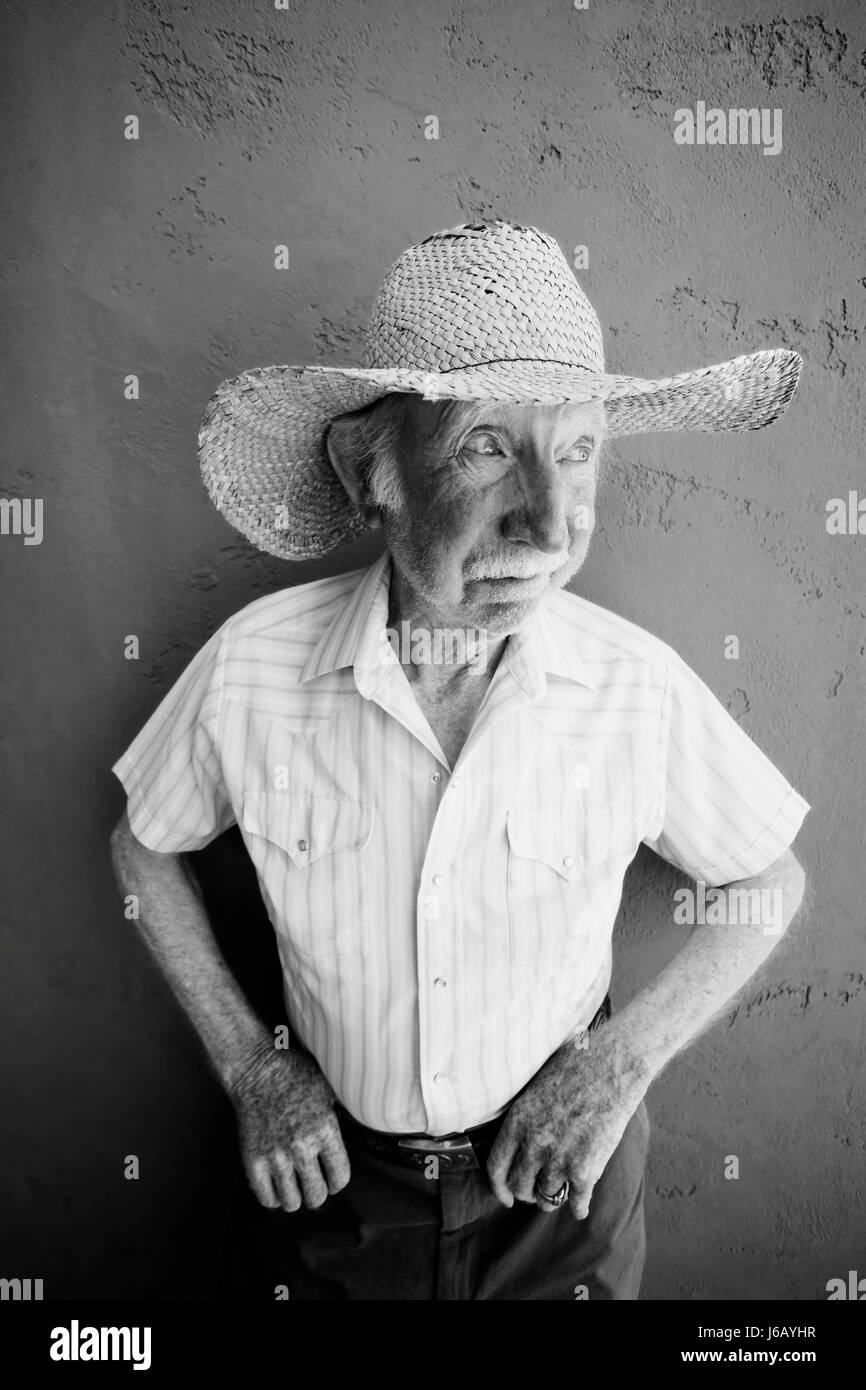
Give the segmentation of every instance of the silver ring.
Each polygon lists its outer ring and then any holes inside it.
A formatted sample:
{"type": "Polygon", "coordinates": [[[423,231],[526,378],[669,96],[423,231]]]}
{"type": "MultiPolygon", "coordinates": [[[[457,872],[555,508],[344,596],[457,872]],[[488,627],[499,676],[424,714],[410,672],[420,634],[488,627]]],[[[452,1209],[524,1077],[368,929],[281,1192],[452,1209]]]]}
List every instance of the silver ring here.
{"type": "Polygon", "coordinates": [[[553,1196],[546,1193],[536,1184],[535,1190],[537,1195],[554,1208],[559,1208],[564,1205],[567,1199],[570,1185],[568,1180],[566,1180],[553,1196]]]}

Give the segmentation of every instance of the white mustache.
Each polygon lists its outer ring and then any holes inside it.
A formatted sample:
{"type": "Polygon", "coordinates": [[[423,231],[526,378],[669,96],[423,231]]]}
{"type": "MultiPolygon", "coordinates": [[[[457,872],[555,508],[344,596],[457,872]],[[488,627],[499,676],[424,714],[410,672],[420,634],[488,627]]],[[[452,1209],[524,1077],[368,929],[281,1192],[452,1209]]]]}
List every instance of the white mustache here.
{"type": "Polygon", "coordinates": [[[531,579],[544,575],[550,575],[566,563],[569,557],[567,550],[552,556],[541,556],[517,555],[509,557],[488,556],[472,561],[466,568],[465,577],[471,580],[509,578],[531,579]]]}

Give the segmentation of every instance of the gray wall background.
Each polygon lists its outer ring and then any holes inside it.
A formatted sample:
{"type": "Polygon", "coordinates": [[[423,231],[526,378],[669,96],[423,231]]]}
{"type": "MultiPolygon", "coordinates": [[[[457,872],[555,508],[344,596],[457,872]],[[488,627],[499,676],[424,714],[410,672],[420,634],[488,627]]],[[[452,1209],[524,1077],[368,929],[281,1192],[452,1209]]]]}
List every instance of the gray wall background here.
{"type": "MultiPolygon", "coordinates": [[[[661,436],[617,442],[581,592],[671,641],[813,806],[797,848],[812,874],[814,904],[743,999],[652,1088],[646,1297],[662,1299],[822,1299],[827,1279],[866,1268],[863,886],[864,538],[826,534],[826,500],[866,486],[862,444],[866,287],[863,247],[866,15],[859,4],[595,0],[581,13],[567,0],[315,0],[278,11],[269,0],[13,2],[2,13],[7,172],[1,276],[9,312],[1,496],[44,498],[43,544],[3,535],[6,888],[3,905],[2,1276],[44,1277],[46,1296],[208,1297],[234,1143],[231,1117],[162,981],[149,966],[115,893],[106,846],[123,798],[108,769],[208,634],[239,607],[270,590],[369,562],[378,548],[365,540],[321,563],[290,566],[255,553],[213,510],[198,479],[194,437],[203,406],[219,380],[249,366],[281,361],[357,363],[370,303],[388,265],[413,240],[466,219],[499,215],[536,224],[590,253],[581,281],[602,316],[610,369],[663,375],[773,344],[797,348],[806,359],[802,388],[781,424],[742,437],[661,436]],[[773,158],[752,147],[677,147],[672,113],[697,102],[782,109],[783,151],[773,158]],[[140,1155],[142,1179],[123,1181],[123,1156],[140,1155]],[[291,270],[273,270],[274,244],[289,244],[291,270]],[[140,375],[141,400],[124,401],[123,377],[140,375]],[[123,660],[123,638],[139,635],[141,660],[123,660]],[[740,1180],[723,1179],[725,1155],[740,1156],[740,1180]],[[141,139],[122,138],[128,113],[140,116],[141,139]],[[724,660],[725,635],[740,637],[740,660],[724,660]],[[439,141],[423,138],[426,115],[439,116],[439,141]]],[[[616,999],[624,1000],[667,960],[684,934],[671,923],[676,875],[643,850],[630,871],[617,932],[616,999]]]]}

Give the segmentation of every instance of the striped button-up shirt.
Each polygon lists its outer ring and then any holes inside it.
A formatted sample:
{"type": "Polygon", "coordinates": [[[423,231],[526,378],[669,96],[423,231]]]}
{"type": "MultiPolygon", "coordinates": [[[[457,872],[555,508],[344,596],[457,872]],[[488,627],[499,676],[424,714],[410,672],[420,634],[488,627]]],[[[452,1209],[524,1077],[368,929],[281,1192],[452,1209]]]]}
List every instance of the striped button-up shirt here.
{"type": "Polygon", "coordinates": [[[445,1133],[477,1125],[499,1114],[556,1049],[586,1026],[606,994],[611,974],[611,937],[625,871],[641,841],[694,878],[714,886],[758,874],[791,844],[809,806],[670,647],[628,621],[564,590],[548,596],[525,627],[508,638],[464,747],[451,767],[386,641],[391,560],[388,551],[372,567],[277,592],[247,605],[205,643],[113,769],[127,791],[131,830],[148,849],[165,853],[196,851],[236,822],[253,863],[278,944],[288,1020],[352,1115],[378,1131],[445,1133]]]}

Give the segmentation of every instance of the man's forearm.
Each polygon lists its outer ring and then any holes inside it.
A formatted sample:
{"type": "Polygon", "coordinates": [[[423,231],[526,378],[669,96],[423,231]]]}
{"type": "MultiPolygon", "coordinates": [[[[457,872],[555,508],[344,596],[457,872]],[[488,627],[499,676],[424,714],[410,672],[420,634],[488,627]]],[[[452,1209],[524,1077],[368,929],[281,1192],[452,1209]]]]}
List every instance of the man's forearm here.
{"type": "Polygon", "coordinates": [[[155,855],[139,844],[128,830],[119,830],[112,841],[112,855],[118,884],[124,894],[135,894],[139,901],[138,929],[201,1039],[210,1061],[223,1085],[229,1092],[250,1058],[259,1050],[273,1048],[273,1037],[255,1014],[219,949],[196,882],[178,855],[155,855]]]}
{"type": "Polygon", "coordinates": [[[798,910],[803,896],[805,875],[791,853],[764,875],[730,884],[721,889],[727,903],[738,900],[728,897],[732,890],[781,889],[780,912],[769,933],[758,923],[696,926],[674,959],[611,1020],[602,1033],[608,1043],[619,1046],[630,1070],[640,1076],[639,1088],[644,1091],[672,1057],[701,1034],[753,975],[776,946],[798,910]]]}

